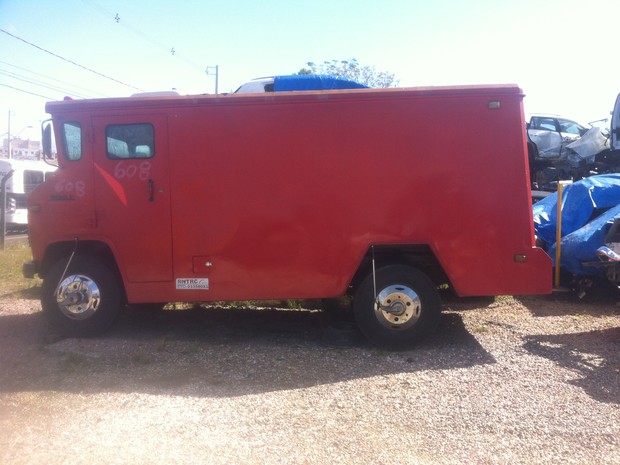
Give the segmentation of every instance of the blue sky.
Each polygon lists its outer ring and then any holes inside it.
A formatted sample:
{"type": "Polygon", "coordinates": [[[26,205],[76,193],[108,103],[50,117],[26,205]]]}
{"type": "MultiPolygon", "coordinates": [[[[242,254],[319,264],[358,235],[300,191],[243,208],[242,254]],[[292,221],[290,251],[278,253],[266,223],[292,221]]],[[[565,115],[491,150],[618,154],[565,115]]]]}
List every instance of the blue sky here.
{"type": "Polygon", "coordinates": [[[149,91],[177,89],[181,93],[213,93],[215,77],[206,75],[205,67],[219,65],[219,92],[232,91],[242,83],[256,77],[297,72],[306,62],[356,58],[360,63],[395,73],[400,86],[517,83],[524,89],[526,112],[558,113],[584,121],[607,117],[620,90],[616,50],[620,5],[619,0],[548,0],[544,2],[533,0],[360,0],[266,1],[234,0],[172,1],[148,0],[0,0],[0,63],[0,139],[5,139],[11,111],[11,133],[38,139],[38,129],[23,129],[45,118],[44,101],[71,95],[78,97],[127,96],[139,89],[149,91]]]}

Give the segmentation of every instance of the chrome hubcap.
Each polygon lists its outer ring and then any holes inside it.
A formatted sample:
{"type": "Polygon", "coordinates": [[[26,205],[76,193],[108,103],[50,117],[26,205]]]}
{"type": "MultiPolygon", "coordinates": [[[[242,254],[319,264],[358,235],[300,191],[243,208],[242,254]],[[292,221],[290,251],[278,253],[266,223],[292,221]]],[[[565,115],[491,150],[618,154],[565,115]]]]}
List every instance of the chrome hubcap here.
{"type": "Polygon", "coordinates": [[[417,293],[412,289],[403,285],[393,285],[383,289],[377,296],[377,302],[375,306],[375,314],[380,323],[384,326],[391,329],[403,329],[411,327],[416,323],[420,316],[422,308],[420,299],[417,293]]]}
{"type": "Polygon", "coordinates": [[[89,318],[96,312],[100,305],[101,301],[100,291],[96,283],[85,275],[70,275],[60,283],[56,291],[56,300],[61,311],[64,315],[72,319],[81,320],[89,318]]]}

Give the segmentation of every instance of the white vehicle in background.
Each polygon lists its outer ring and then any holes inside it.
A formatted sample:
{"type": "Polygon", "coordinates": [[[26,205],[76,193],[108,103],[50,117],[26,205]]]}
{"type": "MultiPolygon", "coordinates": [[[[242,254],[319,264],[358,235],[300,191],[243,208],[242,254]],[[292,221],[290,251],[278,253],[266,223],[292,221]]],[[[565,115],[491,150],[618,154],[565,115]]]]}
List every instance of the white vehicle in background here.
{"type": "Polygon", "coordinates": [[[533,114],[526,119],[528,146],[528,151],[532,189],[543,191],[556,191],[558,181],[576,181],[592,175],[616,171],[617,162],[609,157],[610,140],[608,129],[596,124],[606,120],[601,120],[586,124],[580,124],[573,120],[561,116],[549,114],[533,114]]]}
{"type": "Polygon", "coordinates": [[[587,133],[590,128],[580,124],[572,120],[555,115],[541,114],[531,115],[527,122],[527,130],[529,139],[536,145],[539,158],[557,158],[566,154],[565,148],[569,144],[579,139],[587,133]]]}
{"type": "Polygon", "coordinates": [[[12,171],[12,175],[6,180],[5,187],[6,198],[5,213],[6,228],[10,231],[23,231],[27,230],[27,209],[26,202],[30,193],[50,175],[57,168],[43,161],[6,159],[0,159],[0,181],[12,171]]]}

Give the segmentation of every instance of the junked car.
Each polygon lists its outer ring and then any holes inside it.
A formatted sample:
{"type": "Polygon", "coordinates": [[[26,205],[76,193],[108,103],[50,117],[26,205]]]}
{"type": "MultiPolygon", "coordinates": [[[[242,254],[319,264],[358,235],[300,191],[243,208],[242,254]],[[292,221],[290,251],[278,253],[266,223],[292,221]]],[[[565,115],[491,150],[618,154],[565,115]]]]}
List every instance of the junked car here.
{"type": "Polygon", "coordinates": [[[538,152],[538,157],[543,158],[556,158],[561,157],[567,145],[577,140],[586,134],[590,128],[569,119],[553,115],[536,114],[530,116],[527,126],[528,138],[536,145],[538,152]]]}
{"type": "Polygon", "coordinates": [[[558,181],[576,181],[597,174],[616,172],[614,160],[607,160],[606,155],[609,151],[609,129],[602,129],[597,125],[584,125],[573,120],[555,115],[543,114],[533,114],[526,121],[531,180],[533,189],[544,191],[555,191],[558,181]]]}

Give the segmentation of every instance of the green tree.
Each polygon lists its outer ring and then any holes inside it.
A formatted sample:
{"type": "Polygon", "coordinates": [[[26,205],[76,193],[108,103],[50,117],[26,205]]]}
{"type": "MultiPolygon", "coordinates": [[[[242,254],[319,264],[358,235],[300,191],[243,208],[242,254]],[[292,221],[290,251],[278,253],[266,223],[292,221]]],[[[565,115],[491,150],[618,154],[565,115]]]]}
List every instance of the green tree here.
{"type": "Polygon", "coordinates": [[[377,70],[374,66],[363,66],[358,63],[357,59],[354,58],[349,60],[337,60],[325,61],[321,64],[316,64],[313,62],[306,63],[307,68],[302,68],[297,74],[301,75],[308,74],[323,74],[352,80],[370,87],[381,88],[396,87],[400,81],[395,79],[395,74],[389,72],[377,70]]]}

